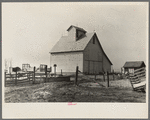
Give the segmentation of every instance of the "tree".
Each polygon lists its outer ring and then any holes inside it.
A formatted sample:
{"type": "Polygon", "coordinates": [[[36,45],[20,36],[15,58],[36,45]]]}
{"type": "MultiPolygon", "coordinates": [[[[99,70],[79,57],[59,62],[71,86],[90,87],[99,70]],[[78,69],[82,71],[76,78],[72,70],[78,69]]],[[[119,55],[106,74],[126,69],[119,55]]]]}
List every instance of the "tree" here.
{"type": "Polygon", "coordinates": [[[13,67],[13,72],[16,72],[21,71],[21,68],[17,67],[15,67],[14,69],[13,67]]]}
{"type": "Polygon", "coordinates": [[[5,59],[5,70],[7,73],[8,69],[8,60],[5,59]]]}
{"type": "Polygon", "coordinates": [[[9,71],[11,70],[9,68],[11,67],[12,67],[12,58],[10,59],[5,59],[5,71],[8,72],[8,68],[10,70],[9,71]]]}

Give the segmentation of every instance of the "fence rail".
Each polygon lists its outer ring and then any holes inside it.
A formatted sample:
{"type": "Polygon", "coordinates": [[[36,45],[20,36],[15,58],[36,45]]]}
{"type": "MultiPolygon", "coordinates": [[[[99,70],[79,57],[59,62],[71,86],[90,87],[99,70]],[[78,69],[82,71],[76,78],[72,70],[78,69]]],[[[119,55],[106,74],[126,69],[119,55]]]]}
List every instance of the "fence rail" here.
{"type": "MultiPolygon", "coordinates": [[[[88,75],[80,71],[79,69],[78,72],[76,71],[76,77],[78,77],[79,75],[81,75],[87,79],[89,80],[92,80],[93,82],[98,83],[100,86],[104,87],[100,82],[98,82],[97,75],[102,75],[103,76],[103,79],[105,83],[105,79],[107,80],[106,82],[107,82],[107,87],[109,87],[110,84],[109,82],[110,81],[110,74],[113,77],[113,80],[115,80],[115,73],[113,72],[111,73],[107,71],[105,74],[104,72],[100,72],[99,74],[95,74],[95,77],[94,78],[90,78],[88,75]],[[105,78],[106,77],[106,78],[105,78]],[[96,80],[97,80],[97,81],[96,80]]],[[[77,84],[77,82],[74,83],[77,84]]],[[[78,69],[78,67],[77,68],[78,69]]]]}
{"type": "Polygon", "coordinates": [[[133,90],[137,91],[141,91],[145,92],[146,84],[146,72],[145,68],[141,68],[136,70],[135,69],[134,74],[129,74],[130,82],[132,86],[133,90]],[[145,81],[142,80],[142,78],[145,78],[145,81]]]}
{"type": "Polygon", "coordinates": [[[135,72],[140,71],[140,70],[145,71],[145,67],[140,68],[133,71],[135,72]]]}
{"type": "Polygon", "coordinates": [[[11,84],[16,85],[21,83],[25,83],[29,82],[30,84],[30,81],[33,85],[35,83],[35,79],[44,79],[42,78],[46,79],[46,80],[43,81],[46,82],[48,76],[47,74],[47,70],[44,71],[46,72],[38,73],[40,72],[37,73],[35,69],[35,66],[32,72],[31,70],[30,72],[28,71],[24,73],[21,73],[17,72],[14,74],[15,73],[11,74],[7,74],[5,71],[4,75],[5,73],[4,77],[5,83],[5,87],[8,85],[13,85],[11,84]]]}

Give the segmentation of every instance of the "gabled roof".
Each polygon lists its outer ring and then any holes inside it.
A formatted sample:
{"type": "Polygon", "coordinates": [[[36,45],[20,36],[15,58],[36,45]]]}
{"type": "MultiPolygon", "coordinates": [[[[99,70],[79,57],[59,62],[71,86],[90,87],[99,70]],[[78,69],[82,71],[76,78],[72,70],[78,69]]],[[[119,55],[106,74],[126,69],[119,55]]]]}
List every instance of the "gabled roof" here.
{"type": "Polygon", "coordinates": [[[93,37],[94,33],[87,33],[84,37],[77,41],[70,41],[68,37],[69,36],[62,36],[58,42],[57,42],[53,48],[52,47],[51,53],[66,52],[81,51],[83,51],[91,39],[93,37]]]}
{"type": "Polygon", "coordinates": [[[128,63],[127,61],[123,67],[126,68],[137,68],[142,66],[143,63],[144,65],[145,67],[145,65],[144,61],[128,61],[128,63]]]}
{"type": "Polygon", "coordinates": [[[84,29],[73,25],[72,25],[66,30],[68,31],[73,27],[74,27],[78,30],[80,30],[86,32],[84,29]]]}
{"type": "Polygon", "coordinates": [[[97,36],[95,32],[95,35],[97,38],[99,44],[102,50],[102,51],[110,63],[112,66],[113,64],[112,63],[106,54],[103,49],[97,36]]]}
{"type": "MultiPolygon", "coordinates": [[[[52,54],[58,53],[73,52],[84,51],[84,50],[91,39],[95,34],[96,36],[98,40],[98,38],[96,34],[97,33],[87,33],[86,35],[79,40],[77,41],[70,41],[68,37],[69,36],[62,36],[60,39],[55,45],[50,52],[52,54]]],[[[99,39],[98,42],[104,54],[112,66],[112,63],[107,56],[104,51],[99,41],[99,39]]]]}

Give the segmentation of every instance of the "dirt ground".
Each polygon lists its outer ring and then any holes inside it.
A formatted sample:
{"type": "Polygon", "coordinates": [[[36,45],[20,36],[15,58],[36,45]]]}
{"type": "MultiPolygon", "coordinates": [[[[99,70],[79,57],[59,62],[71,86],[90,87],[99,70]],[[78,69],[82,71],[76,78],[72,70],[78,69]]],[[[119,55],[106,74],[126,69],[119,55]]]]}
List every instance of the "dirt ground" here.
{"type": "Polygon", "coordinates": [[[130,83],[128,79],[124,79],[122,80],[112,80],[110,81],[110,85],[111,86],[107,87],[107,82],[102,81],[98,80],[95,84],[93,81],[89,80],[82,80],[78,81],[78,86],[74,85],[74,81],[68,82],[52,82],[36,84],[22,85],[14,86],[5,88],[5,102],[8,103],[16,103],[37,102],[137,102],[142,103],[146,102],[146,95],[145,93],[133,91],[130,83]]]}

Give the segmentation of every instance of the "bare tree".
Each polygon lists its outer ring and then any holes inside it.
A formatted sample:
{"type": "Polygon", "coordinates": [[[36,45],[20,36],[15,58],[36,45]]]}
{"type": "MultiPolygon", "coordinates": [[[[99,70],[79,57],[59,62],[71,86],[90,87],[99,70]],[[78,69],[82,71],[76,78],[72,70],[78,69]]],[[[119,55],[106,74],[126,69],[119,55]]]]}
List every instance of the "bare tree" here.
{"type": "Polygon", "coordinates": [[[5,70],[7,73],[9,69],[10,73],[12,71],[10,70],[12,66],[12,58],[10,59],[5,59],[5,70]]]}
{"type": "Polygon", "coordinates": [[[12,68],[12,57],[9,62],[10,62],[9,71],[10,74],[12,71],[11,72],[12,68]]]}
{"type": "Polygon", "coordinates": [[[5,59],[5,70],[7,73],[8,69],[8,61],[9,60],[5,59]]]}

